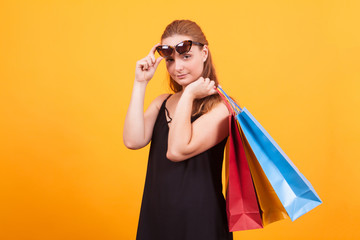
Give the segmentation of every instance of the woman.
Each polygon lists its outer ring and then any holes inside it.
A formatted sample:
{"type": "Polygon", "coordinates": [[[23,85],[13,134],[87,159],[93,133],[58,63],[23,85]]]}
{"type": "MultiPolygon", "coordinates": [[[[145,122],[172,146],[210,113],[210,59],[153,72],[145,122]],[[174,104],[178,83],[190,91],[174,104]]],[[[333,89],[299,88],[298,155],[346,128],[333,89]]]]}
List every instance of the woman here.
{"type": "Polygon", "coordinates": [[[125,145],[131,149],[138,149],[144,147],[151,141],[147,172],[137,233],[137,240],[209,240],[232,239],[232,234],[228,229],[225,202],[222,192],[221,173],[224,148],[228,134],[228,111],[215,89],[218,84],[207,41],[200,27],[194,22],[187,20],[176,20],[167,26],[161,38],[161,44],[156,44],[145,58],[138,61],[136,65],[135,78],[132,95],[125,121],[123,136],[125,145]],[[170,86],[174,94],[163,94],[154,99],[144,114],[144,97],[147,84],[152,78],[157,67],[163,58],[166,62],[166,66],[170,77],[170,86]],[[154,54],[157,50],[161,56],[156,59],[154,54]]]}

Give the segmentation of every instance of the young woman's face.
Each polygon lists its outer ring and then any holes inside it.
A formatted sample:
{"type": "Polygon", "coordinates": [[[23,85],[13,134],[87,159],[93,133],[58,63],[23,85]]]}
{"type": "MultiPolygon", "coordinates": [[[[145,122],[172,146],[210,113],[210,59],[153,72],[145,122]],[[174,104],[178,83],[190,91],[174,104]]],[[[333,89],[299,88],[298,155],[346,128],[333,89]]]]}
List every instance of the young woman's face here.
{"type": "MultiPolygon", "coordinates": [[[[190,51],[184,54],[180,54],[176,51],[170,56],[165,58],[166,64],[167,69],[171,77],[180,85],[184,87],[196,80],[200,77],[203,71],[204,63],[207,57],[208,52],[207,50],[207,46],[202,47],[193,44],[190,51]]],[[[182,35],[176,35],[169,37],[162,40],[162,45],[167,45],[174,46],[181,42],[185,40],[192,40],[190,37],[182,35]]]]}

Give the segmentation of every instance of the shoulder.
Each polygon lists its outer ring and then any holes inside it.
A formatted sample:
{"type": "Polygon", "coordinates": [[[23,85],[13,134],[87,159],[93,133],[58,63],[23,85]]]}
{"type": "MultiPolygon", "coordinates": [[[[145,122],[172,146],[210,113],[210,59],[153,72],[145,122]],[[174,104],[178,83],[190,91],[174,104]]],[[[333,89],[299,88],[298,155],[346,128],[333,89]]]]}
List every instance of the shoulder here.
{"type": "Polygon", "coordinates": [[[159,110],[162,104],[171,94],[161,94],[152,101],[151,105],[155,105],[159,110]]]}
{"type": "Polygon", "coordinates": [[[216,103],[211,109],[211,110],[203,114],[193,123],[198,124],[204,124],[204,126],[213,127],[216,125],[225,125],[227,124],[229,115],[231,114],[227,107],[225,103],[221,101],[221,102],[216,103]]]}
{"type": "Polygon", "coordinates": [[[231,114],[226,104],[222,101],[221,101],[217,103],[216,104],[216,105],[212,107],[212,108],[207,114],[215,115],[219,115],[223,117],[226,117],[231,114]]]}

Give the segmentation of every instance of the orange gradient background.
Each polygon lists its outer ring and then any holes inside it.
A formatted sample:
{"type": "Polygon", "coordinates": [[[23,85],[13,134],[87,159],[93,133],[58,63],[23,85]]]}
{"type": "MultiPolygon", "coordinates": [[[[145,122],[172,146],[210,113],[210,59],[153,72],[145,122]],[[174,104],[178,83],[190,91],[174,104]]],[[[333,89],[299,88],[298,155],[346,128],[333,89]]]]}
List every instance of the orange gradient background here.
{"type": "MultiPolygon", "coordinates": [[[[335,0],[271,1],[130,1],[126,3],[121,1],[8,1],[0,2],[0,175],[0,240],[24,240],[135,239],[147,164],[148,147],[135,151],[126,149],[122,141],[122,128],[132,88],[136,61],[146,56],[153,45],[157,43],[166,25],[175,19],[191,19],[199,24],[207,36],[222,87],[251,112],[281,147],[314,187],[324,203],[293,222],[286,220],[271,224],[260,230],[236,232],[233,239],[359,239],[360,192],[359,116],[360,102],[360,16],[360,1],[335,0]]],[[[158,95],[168,91],[165,66],[162,62],[147,90],[145,105],[158,95]]]]}

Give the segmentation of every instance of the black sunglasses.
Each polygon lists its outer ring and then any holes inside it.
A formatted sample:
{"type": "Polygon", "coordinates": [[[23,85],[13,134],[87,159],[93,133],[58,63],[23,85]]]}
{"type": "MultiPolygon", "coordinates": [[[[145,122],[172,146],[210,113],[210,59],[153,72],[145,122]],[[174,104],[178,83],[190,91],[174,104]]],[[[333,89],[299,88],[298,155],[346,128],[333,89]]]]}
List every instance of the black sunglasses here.
{"type": "Polygon", "coordinates": [[[163,57],[167,57],[172,55],[174,51],[174,48],[179,54],[183,54],[186,53],[190,51],[193,44],[196,45],[200,46],[204,46],[204,44],[190,40],[187,40],[183,41],[174,46],[175,47],[168,45],[161,45],[156,48],[156,49],[161,56],[163,57]]]}

